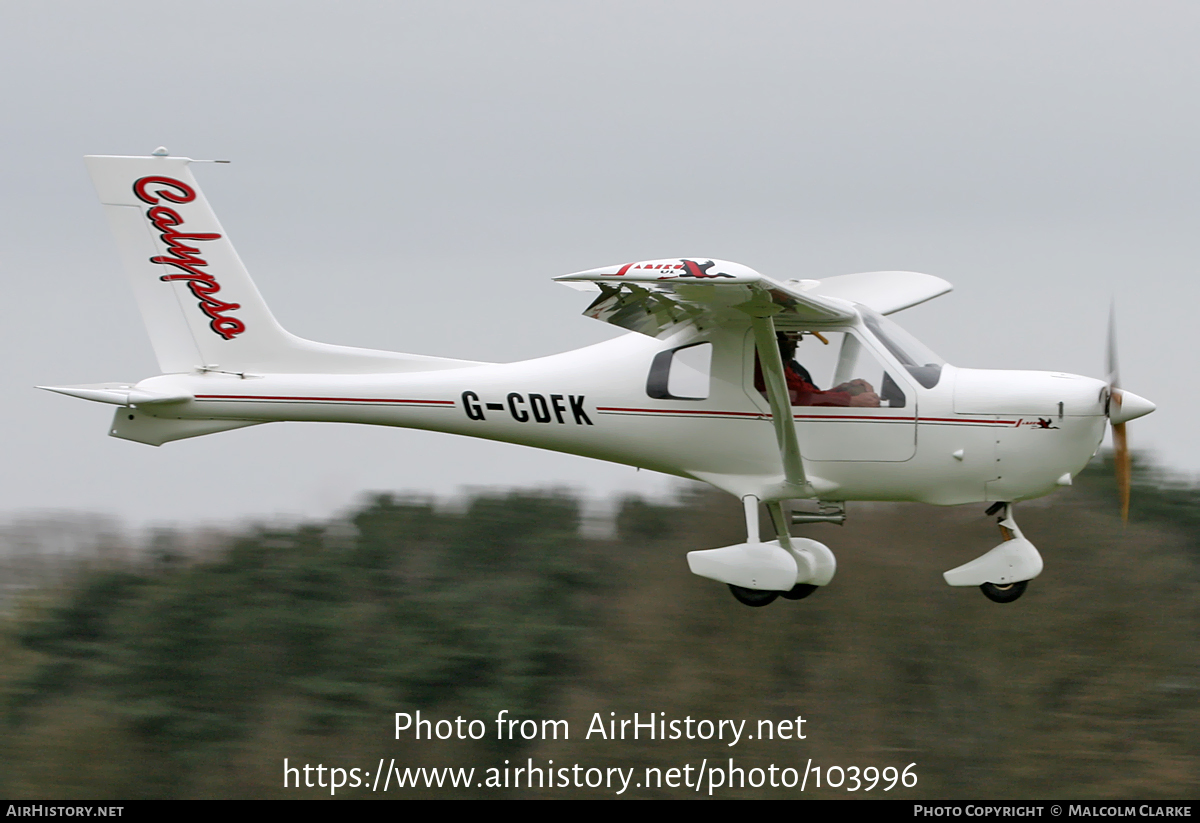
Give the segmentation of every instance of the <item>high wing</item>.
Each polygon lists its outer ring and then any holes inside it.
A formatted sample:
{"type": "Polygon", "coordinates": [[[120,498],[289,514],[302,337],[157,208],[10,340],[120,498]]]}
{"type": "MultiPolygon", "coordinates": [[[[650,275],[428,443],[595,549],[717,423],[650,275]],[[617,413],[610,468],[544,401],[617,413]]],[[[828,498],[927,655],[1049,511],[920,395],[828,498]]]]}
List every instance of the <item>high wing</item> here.
{"type": "Polygon", "coordinates": [[[583,312],[587,316],[657,338],[678,324],[690,321],[701,328],[733,322],[744,325],[748,315],[787,317],[814,323],[847,322],[858,316],[853,305],[840,297],[819,295],[811,291],[812,281],[777,282],[741,264],[707,258],[680,258],[648,261],[594,269],[556,277],[555,281],[574,286],[598,286],[602,294],[583,312]]]}
{"type": "Polygon", "coordinates": [[[583,314],[643,334],[657,337],[679,323],[691,321],[701,327],[733,320],[744,322],[747,304],[757,304],[776,316],[777,320],[821,323],[851,321],[857,314],[853,304],[862,304],[884,315],[907,309],[953,290],[951,284],[939,277],[915,272],[891,271],[848,274],[817,280],[775,280],[741,264],[707,258],[674,258],[608,266],[560,276],[554,279],[570,286],[601,290],[601,294],[583,314]]]}

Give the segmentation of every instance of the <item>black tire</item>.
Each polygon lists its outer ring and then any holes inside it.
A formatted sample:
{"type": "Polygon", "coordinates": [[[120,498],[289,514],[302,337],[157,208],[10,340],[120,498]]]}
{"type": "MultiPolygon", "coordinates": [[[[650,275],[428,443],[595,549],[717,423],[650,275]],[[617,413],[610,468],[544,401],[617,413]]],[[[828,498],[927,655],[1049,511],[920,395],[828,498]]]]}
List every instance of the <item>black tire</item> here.
{"type": "Polygon", "coordinates": [[[979,587],[986,597],[994,602],[1001,603],[1013,602],[1022,596],[1026,589],[1028,581],[1020,581],[1005,585],[986,583],[979,587]]]}
{"type": "Polygon", "coordinates": [[[818,586],[811,584],[796,584],[792,589],[786,592],[781,592],[780,596],[786,599],[794,601],[804,599],[813,593],[818,590],[818,586]]]}
{"type": "Polygon", "coordinates": [[[729,583],[729,587],[733,595],[738,601],[744,605],[752,607],[761,607],[771,604],[781,593],[774,591],[759,590],[740,587],[729,583]]]}

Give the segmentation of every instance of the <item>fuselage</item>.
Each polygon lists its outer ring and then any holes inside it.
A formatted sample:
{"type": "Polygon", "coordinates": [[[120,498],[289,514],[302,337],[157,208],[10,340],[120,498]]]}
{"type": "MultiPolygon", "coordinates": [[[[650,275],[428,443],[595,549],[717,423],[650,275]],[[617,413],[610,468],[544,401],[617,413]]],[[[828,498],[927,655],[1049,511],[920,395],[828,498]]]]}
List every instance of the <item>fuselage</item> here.
{"type": "MultiPolygon", "coordinates": [[[[215,372],[163,375],[142,381],[137,388],[150,393],[185,396],[190,399],[141,407],[137,413],[174,420],[309,421],[369,424],[433,430],[554,450],[705,481],[740,497],[749,494],[771,500],[782,478],[781,458],[767,399],[755,387],[755,349],[748,330],[685,328],[662,339],[633,333],[590,347],[527,361],[384,374],[234,374],[215,372]],[[680,397],[669,391],[661,370],[670,353],[705,345],[706,364],[688,379],[704,388],[680,397]]],[[[1014,501],[1046,495],[1083,468],[1099,446],[1105,430],[1105,384],[1100,380],[1061,373],[963,369],[941,364],[935,379],[904,364],[882,339],[861,323],[824,329],[851,338],[877,359],[894,394],[905,398],[886,407],[795,406],[792,410],[806,473],[818,497],[828,500],[901,500],[946,505],[983,501],[1014,501]]]]}

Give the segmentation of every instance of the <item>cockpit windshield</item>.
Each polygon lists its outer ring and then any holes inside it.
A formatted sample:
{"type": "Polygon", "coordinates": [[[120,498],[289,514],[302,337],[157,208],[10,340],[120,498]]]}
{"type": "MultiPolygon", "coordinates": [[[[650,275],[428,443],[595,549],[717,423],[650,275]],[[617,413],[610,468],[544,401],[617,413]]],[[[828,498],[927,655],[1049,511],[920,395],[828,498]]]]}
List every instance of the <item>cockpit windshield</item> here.
{"type": "Polygon", "coordinates": [[[937,385],[945,361],[897,324],[864,305],[855,304],[868,328],[887,349],[906,369],[919,384],[928,389],[937,385]]]}

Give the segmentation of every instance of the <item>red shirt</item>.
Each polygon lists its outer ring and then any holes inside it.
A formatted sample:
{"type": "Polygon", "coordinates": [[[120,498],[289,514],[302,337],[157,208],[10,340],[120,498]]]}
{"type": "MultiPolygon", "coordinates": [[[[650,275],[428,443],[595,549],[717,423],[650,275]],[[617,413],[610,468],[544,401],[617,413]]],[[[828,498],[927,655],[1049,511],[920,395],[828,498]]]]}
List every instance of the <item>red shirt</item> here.
{"type": "MultiPolygon", "coordinates": [[[[807,381],[794,366],[792,360],[784,363],[786,382],[792,406],[803,406],[847,407],[851,405],[851,395],[847,392],[830,390],[824,391],[807,381]]],[[[755,387],[765,395],[766,389],[760,366],[756,358],[755,387]]]]}

